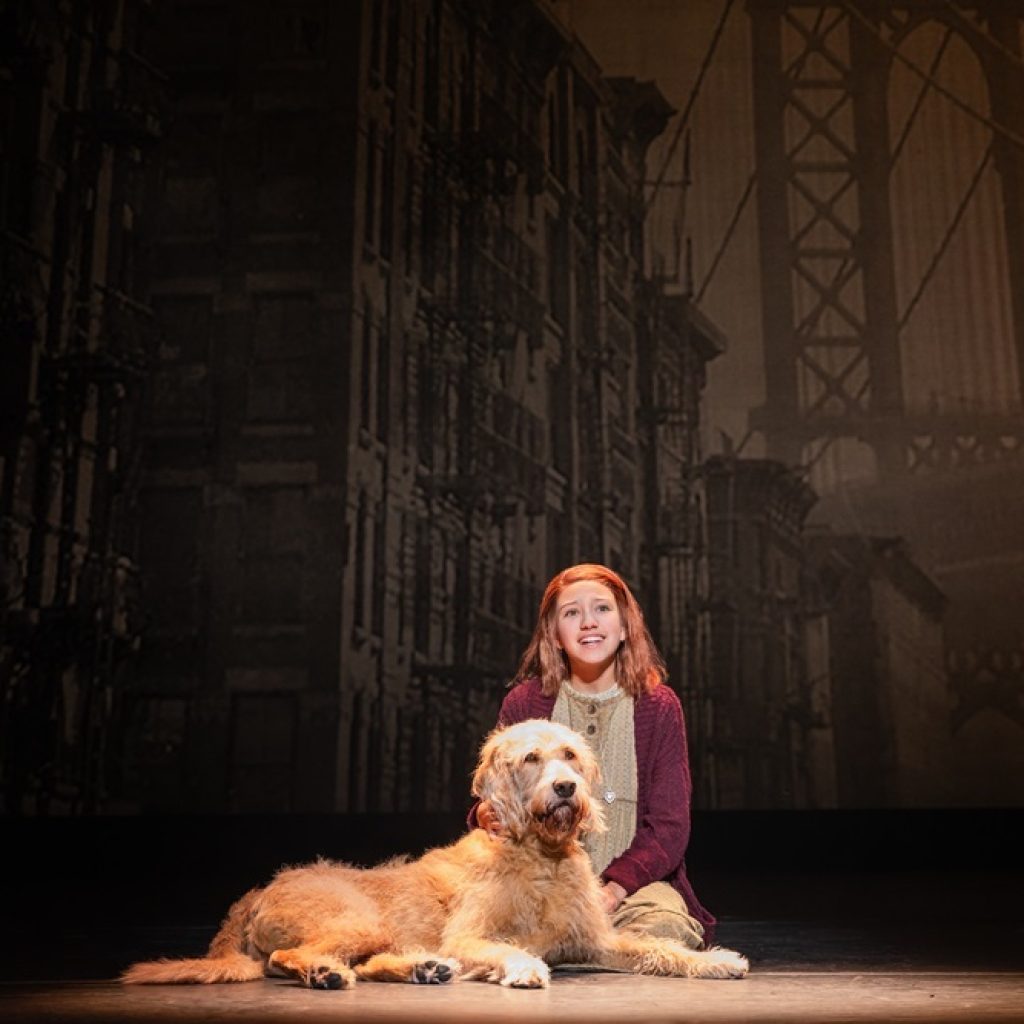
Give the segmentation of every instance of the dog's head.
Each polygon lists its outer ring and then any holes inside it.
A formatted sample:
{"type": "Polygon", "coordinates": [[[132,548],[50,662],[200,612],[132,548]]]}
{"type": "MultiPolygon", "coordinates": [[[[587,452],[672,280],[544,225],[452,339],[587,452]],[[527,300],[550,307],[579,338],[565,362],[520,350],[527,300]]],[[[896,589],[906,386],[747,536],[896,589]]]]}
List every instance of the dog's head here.
{"type": "Polygon", "coordinates": [[[600,777],[600,770],[596,759],[583,737],[568,727],[545,720],[534,719],[496,730],[485,740],[472,785],[474,795],[489,802],[491,812],[502,830],[516,841],[533,834],[548,846],[563,846],[587,832],[602,832],[606,830],[599,805],[591,798],[592,788],[600,777]]]}

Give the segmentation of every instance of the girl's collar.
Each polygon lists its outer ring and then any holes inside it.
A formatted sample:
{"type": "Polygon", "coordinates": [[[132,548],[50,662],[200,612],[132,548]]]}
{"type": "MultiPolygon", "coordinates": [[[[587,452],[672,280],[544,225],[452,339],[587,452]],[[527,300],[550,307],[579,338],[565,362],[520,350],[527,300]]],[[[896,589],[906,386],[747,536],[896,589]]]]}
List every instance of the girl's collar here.
{"type": "Polygon", "coordinates": [[[620,696],[623,692],[621,686],[617,683],[607,690],[597,693],[590,693],[579,690],[574,687],[569,680],[563,680],[562,685],[570,697],[582,702],[602,703],[610,701],[620,696]]]}

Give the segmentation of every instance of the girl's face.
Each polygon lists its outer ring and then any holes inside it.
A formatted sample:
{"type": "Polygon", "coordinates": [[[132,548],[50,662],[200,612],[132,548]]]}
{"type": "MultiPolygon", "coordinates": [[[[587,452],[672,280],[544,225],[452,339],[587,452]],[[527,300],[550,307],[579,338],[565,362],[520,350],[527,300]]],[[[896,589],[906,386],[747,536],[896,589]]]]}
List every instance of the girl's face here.
{"type": "Polygon", "coordinates": [[[566,586],[555,601],[555,627],[558,646],[565,651],[574,675],[593,680],[611,668],[619,647],[626,635],[621,615],[612,592],[607,586],[595,581],[582,580],[566,586]]]}

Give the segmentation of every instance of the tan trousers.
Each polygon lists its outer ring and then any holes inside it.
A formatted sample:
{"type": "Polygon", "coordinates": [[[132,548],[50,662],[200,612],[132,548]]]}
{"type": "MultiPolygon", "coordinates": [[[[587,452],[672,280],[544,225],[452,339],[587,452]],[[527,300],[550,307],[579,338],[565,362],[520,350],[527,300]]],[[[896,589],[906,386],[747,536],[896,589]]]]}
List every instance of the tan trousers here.
{"type": "Polygon", "coordinates": [[[672,938],[694,949],[699,949],[703,943],[704,928],[702,924],[689,914],[682,896],[667,882],[655,882],[626,897],[612,915],[613,924],[619,930],[628,930],[663,938],[672,938]]]}
{"type": "MultiPolygon", "coordinates": [[[[662,938],[673,938],[691,948],[698,949],[703,945],[704,926],[689,914],[682,896],[666,882],[656,882],[644,887],[624,899],[612,916],[612,921],[617,930],[627,930],[662,938]]],[[[566,964],[556,965],[555,969],[582,971],[605,971],[618,972],[611,968],[598,967],[592,964],[566,964]]]]}

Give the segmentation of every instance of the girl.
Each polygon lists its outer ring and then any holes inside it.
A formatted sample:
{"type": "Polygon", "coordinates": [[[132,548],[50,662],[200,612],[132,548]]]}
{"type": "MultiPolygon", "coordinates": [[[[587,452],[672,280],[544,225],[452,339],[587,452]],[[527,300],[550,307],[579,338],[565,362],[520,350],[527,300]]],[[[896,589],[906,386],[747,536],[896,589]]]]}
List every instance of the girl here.
{"type": "MultiPolygon", "coordinates": [[[[665,683],[666,670],[647,629],[641,609],[624,581],[613,571],[601,565],[580,564],[559,572],[548,585],[541,600],[536,628],[500,710],[499,726],[534,718],[547,718],[569,726],[585,736],[600,760],[603,775],[600,794],[605,803],[608,833],[587,837],[587,851],[603,883],[602,894],[615,926],[673,938],[695,948],[712,945],[714,919],[696,898],[686,874],[684,858],[689,836],[691,787],[683,713],[678,697],[665,683]]],[[[479,804],[469,820],[485,828],[492,824],[486,804],[479,804]]]]}

